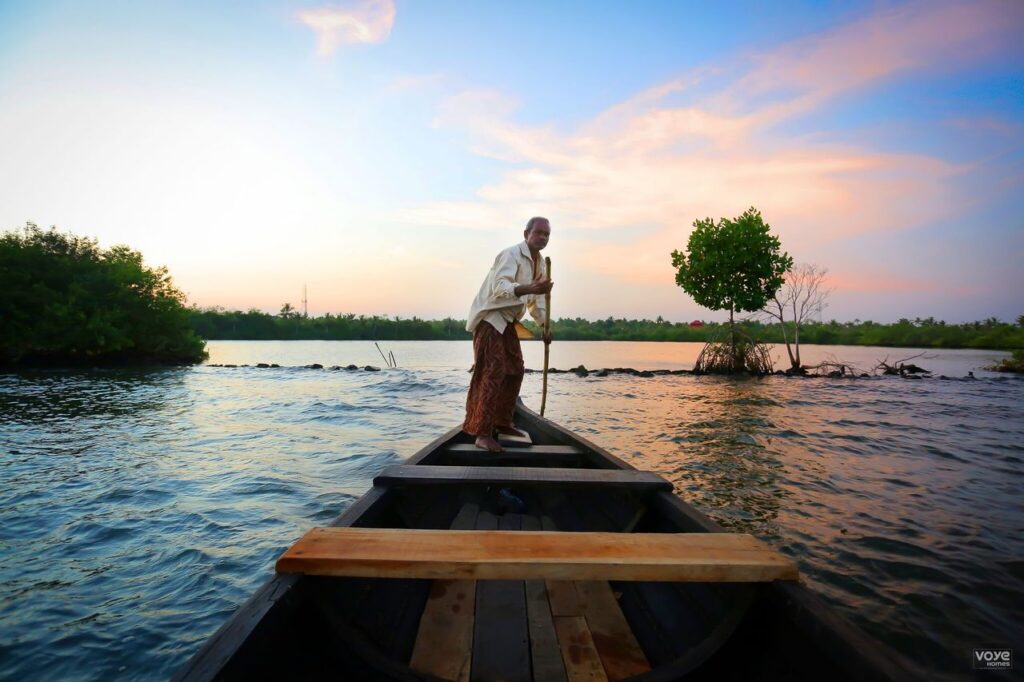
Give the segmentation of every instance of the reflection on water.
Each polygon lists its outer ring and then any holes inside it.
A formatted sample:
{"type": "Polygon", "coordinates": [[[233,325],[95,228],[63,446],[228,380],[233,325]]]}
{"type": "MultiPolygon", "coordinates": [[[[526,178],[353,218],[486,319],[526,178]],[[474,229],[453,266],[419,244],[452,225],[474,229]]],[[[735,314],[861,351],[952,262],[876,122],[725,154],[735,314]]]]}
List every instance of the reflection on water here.
{"type": "MultiPolygon", "coordinates": [[[[143,372],[36,372],[0,376],[0,678],[32,677],[167,678],[271,572],[274,558],[306,528],[331,519],[363,492],[380,468],[403,459],[460,420],[468,380],[465,343],[389,344],[403,368],[379,372],[204,367],[143,372]]],[[[871,634],[898,647],[930,679],[966,677],[970,648],[1024,642],[1024,512],[1020,500],[1024,454],[1024,381],[1009,376],[968,381],[729,379],[687,376],[586,378],[551,376],[548,415],[635,465],[663,473],[684,497],[728,528],[757,533],[797,560],[808,583],[871,634]]],[[[221,342],[212,348],[213,362],[370,364],[352,342],[283,345],[221,342]]],[[[616,360],[602,347],[561,365],[671,367],[662,355],[642,363],[646,347],[678,344],[620,344],[616,360]]],[[[961,377],[981,358],[957,353],[934,360],[961,377]]],[[[541,377],[527,375],[523,395],[528,404],[539,405],[541,377]]]]}

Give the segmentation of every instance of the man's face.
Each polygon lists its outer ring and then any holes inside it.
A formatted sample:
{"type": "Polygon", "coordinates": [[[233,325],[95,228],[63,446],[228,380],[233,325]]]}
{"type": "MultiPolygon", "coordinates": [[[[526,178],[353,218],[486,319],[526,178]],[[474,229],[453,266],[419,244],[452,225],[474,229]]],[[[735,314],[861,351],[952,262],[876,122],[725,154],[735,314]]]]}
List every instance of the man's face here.
{"type": "Polygon", "coordinates": [[[528,246],[533,250],[539,251],[545,248],[549,240],[551,230],[548,221],[537,221],[530,230],[526,231],[525,236],[528,246]]]}

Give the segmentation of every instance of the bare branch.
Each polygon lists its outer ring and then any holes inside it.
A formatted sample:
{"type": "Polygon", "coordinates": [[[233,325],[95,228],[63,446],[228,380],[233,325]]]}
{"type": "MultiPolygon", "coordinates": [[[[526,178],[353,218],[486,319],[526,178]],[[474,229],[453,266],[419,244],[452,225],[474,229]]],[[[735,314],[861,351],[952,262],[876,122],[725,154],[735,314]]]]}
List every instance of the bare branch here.
{"type": "Polygon", "coordinates": [[[773,299],[761,311],[766,317],[778,321],[781,327],[793,370],[800,370],[799,332],[802,325],[815,317],[820,318],[823,311],[827,306],[827,300],[832,291],[825,284],[828,269],[812,264],[802,263],[793,267],[786,275],[784,284],[773,299]],[[786,328],[787,316],[794,327],[794,332],[791,347],[786,328]]]}

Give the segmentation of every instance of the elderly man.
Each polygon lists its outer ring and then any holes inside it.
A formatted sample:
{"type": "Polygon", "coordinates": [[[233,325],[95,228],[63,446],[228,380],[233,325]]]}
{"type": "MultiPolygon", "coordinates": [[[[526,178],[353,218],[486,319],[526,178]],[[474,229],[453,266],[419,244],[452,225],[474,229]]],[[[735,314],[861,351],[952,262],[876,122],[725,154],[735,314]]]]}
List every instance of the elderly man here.
{"type": "MultiPolygon", "coordinates": [[[[513,426],[514,408],[524,374],[524,364],[516,327],[527,308],[539,325],[547,321],[543,296],[550,291],[553,284],[548,278],[545,263],[539,256],[550,238],[550,223],[545,217],[530,218],[524,233],[524,241],[502,251],[495,260],[470,310],[466,329],[473,333],[474,369],[467,399],[466,418],[462,430],[476,437],[476,447],[494,452],[503,450],[495,438],[498,433],[521,435],[513,426]]],[[[545,332],[544,343],[551,343],[550,334],[545,332]]]]}

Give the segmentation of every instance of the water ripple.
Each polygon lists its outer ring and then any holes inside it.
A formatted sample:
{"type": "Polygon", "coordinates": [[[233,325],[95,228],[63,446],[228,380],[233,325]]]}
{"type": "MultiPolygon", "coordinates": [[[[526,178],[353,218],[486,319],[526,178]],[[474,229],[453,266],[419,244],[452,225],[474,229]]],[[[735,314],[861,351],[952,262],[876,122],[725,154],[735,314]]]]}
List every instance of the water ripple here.
{"type": "MultiPolygon", "coordinates": [[[[355,500],[386,465],[400,462],[462,419],[468,375],[463,364],[468,344],[395,344],[398,358],[423,358],[422,366],[375,372],[201,368],[148,371],[27,372],[0,376],[0,678],[166,679],[269,576],[278,553],[310,526],[328,522],[355,500]]],[[[548,414],[639,467],[660,472],[692,503],[728,528],[758,534],[798,561],[808,583],[873,636],[911,653],[923,675],[936,680],[964,678],[963,650],[1024,640],[1019,614],[1024,612],[1024,516],[1019,494],[1024,445],[1024,382],[1017,378],[822,380],[771,378],[756,382],[689,376],[642,378],[618,374],[588,382],[571,375],[551,376],[548,414]]],[[[265,355],[222,360],[234,364],[327,362],[325,357],[283,359],[265,355]]],[[[539,405],[541,378],[533,373],[524,379],[524,401],[539,405]]],[[[620,344],[613,351],[634,358],[632,344],[620,344]]],[[[374,363],[370,356],[330,364],[374,363]]],[[[263,355],[270,346],[237,345],[263,355]]],[[[329,344],[315,344],[316,353],[335,352],[329,344]]]]}

